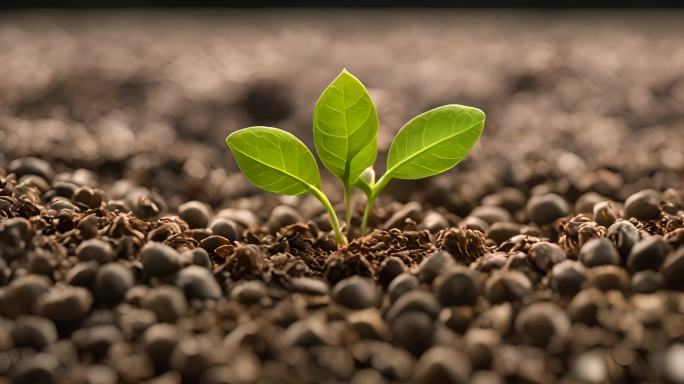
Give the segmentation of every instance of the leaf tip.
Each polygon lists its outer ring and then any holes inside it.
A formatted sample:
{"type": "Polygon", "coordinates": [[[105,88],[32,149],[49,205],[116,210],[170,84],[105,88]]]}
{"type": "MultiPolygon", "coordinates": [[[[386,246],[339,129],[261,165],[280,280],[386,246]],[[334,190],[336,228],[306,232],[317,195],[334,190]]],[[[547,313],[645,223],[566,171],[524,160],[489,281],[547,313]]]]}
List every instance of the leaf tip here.
{"type": "Polygon", "coordinates": [[[337,79],[344,78],[350,78],[360,83],[360,80],[348,70],[347,69],[345,66],[337,77],[337,79]]]}

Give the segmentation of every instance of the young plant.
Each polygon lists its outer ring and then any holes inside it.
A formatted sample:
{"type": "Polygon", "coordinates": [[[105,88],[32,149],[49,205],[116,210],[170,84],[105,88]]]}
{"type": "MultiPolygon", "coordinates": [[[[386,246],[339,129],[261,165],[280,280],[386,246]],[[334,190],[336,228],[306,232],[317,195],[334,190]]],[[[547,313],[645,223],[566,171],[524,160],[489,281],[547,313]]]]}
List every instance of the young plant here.
{"type": "Polygon", "coordinates": [[[344,69],[341,74],[328,86],[319,99],[314,109],[313,122],[314,143],[319,157],[328,171],[341,180],[344,188],[344,204],[347,233],[351,223],[351,197],[352,187],[364,170],[374,164],[377,156],[377,135],[379,122],[375,107],[362,83],[355,77],[344,69]]]}
{"type": "MultiPolygon", "coordinates": [[[[478,108],[456,105],[448,105],[436,108],[419,115],[402,127],[390,146],[385,174],[376,182],[373,165],[377,157],[377,141],[378,121],[377,112],[363,84],[344,69],[341,74],[328,86],[319,99],[314,111],[313,128],[315,147],[326,169],[341,180],[344,190],[344,202],[347,230],[351,222],[350,202],[353,186],[361,190],[367,195],[367,202],[362,221],[361,233],[365,235],[372,207],[380,191],[393,179],[413,180],[436,175],[453,167],[465,157],[483,132],[485,116],[478,108]]],[[[320,201],[327,211],[338,243],[342,245],[347,243],[332,205],[322,190],[318,166],[313,156],[306,146],[290,133],[275,128],[258,126],[245,128],[229,135],[226,141],[236,160],[239,167],[249,180],[257,186],[271,192],[288,195],[311,193],[320,201]]]]}

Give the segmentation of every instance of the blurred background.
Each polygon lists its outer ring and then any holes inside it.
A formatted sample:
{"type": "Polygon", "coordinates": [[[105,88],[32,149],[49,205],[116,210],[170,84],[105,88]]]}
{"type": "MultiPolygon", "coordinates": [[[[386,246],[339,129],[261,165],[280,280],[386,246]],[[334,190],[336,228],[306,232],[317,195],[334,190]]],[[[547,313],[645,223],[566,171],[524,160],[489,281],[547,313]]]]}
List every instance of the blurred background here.
{"type": "MultiPolygon", "coordinates": [[[[410,118],[429,108],[448,103],[470,104],[486,111],[488,118],[482,141],[456,170],[427,183],[413,182],[393,189],[396,198],[403,201],[421,194],[444,195],[442,203],[457,213],[466,212],[474,197],[511,185],[528,190],[536,187],[563,193],[571,202],[588,190],[619,200],[642,188],[682,187],[684,167],[684,13],[670,10],[621,10],[321,9],[255,9],[3,10],[0,15],[0,167],[19,157],[35,156],[50,162],[57,169],[82,168],[105,184],[126,178],[162,194],[172,206],[189,199],[199,199],[217,206],[254,191],[236,170],[224,140],[231,131],[253,125],[270,125],[289,130],[311,145],[312,111],[318,96],[344,67],[365,82],[379,111],[381,152],[387,149],[394,133],[410,118]]],[[[381,155],[377,172],[385,170],[381,155]]],[[[338,189],[329,184],[325,188],[333,193],[338,189]]]]}

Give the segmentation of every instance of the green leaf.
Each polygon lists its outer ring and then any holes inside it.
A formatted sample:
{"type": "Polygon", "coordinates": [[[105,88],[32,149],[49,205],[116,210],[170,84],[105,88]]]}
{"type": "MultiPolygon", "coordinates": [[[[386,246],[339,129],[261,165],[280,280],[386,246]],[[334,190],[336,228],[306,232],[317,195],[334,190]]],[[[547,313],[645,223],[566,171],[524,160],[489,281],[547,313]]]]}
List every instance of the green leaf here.
{"type": "Polygon", "coordinates": [[[238,166],[250,181],[258,187],[271,192],[286,195],[296,195],[310,192],[312,187],[320,189],[320,178],[318,166],[312,154],[304,144],[293,135],[280,129],[269,127],[257,126],[242,129],[232,133],[227,137],[226,142],[236,159],[238,166]]]}
{"type": "Polygon", "coordinates": [[[423,178],[439,174],[453,167],[463,159],[477,141],[483,131],[485,115],[482,111],[476,108],[458,105],[446,105],[420,114],[403,126],[394,139],[389,150],[387,164],[387,175],[393,178],[410,180],[423,178]]]}
{"type": "Polygon", "coordinates": [[[319,99],[314,110],[313,125],[314,143],[320,159],[328,170],[343,181],[347,185],[352,185],[362,171],[375,162],[377,155],[377,141],[378,119],[376,110],[363,84],[355,77],[344,69],[341,74],[328,86],[319,99]]]}

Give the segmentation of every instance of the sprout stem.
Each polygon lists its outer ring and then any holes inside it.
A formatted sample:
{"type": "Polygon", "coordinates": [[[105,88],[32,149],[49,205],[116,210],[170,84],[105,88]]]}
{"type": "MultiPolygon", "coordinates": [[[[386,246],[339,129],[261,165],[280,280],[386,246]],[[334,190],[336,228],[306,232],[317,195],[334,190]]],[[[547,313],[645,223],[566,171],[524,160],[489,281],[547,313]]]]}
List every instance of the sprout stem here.
{"type": "Polygon", "coordinates": [[[345,183],[344,190],[344,203],[345,217],[346,231],[348,236],[349,236],[351,225],[352,218],[351,205],[351,201],[352,189],[351,185],[346,185],[345,183]]]}
{"type": "Polygon", "coordinates": [[[326,210],[329,216],[330,221],[334,231],[336,240],[339,246],[347,244],[347,239],[341,231],[338,219],[333,207],[329,200],[321,190],[313,186],[309,186],[308,189],[322,204],[326,210]]]}
{"type": "Polygon", "coordinates": [[[370,196],[369,194],[367,201],[364,213],[362,220],[361,229],[361,236],[366,236],[369,217],[372,211],[372,207],[375,199],[375,196],[370,196]]]}
{"type": "Polygon", "coordinates": [[[367,193],[367,202],[362,221],[361,230],[361,235],[365,236],[367,232],[368,222],[370,215],[372,212],[373,205],[378,194],[389,182],[392,179],[387,172],[379,179],[377,183],[372,186],[369,193],[367,193]]]}

